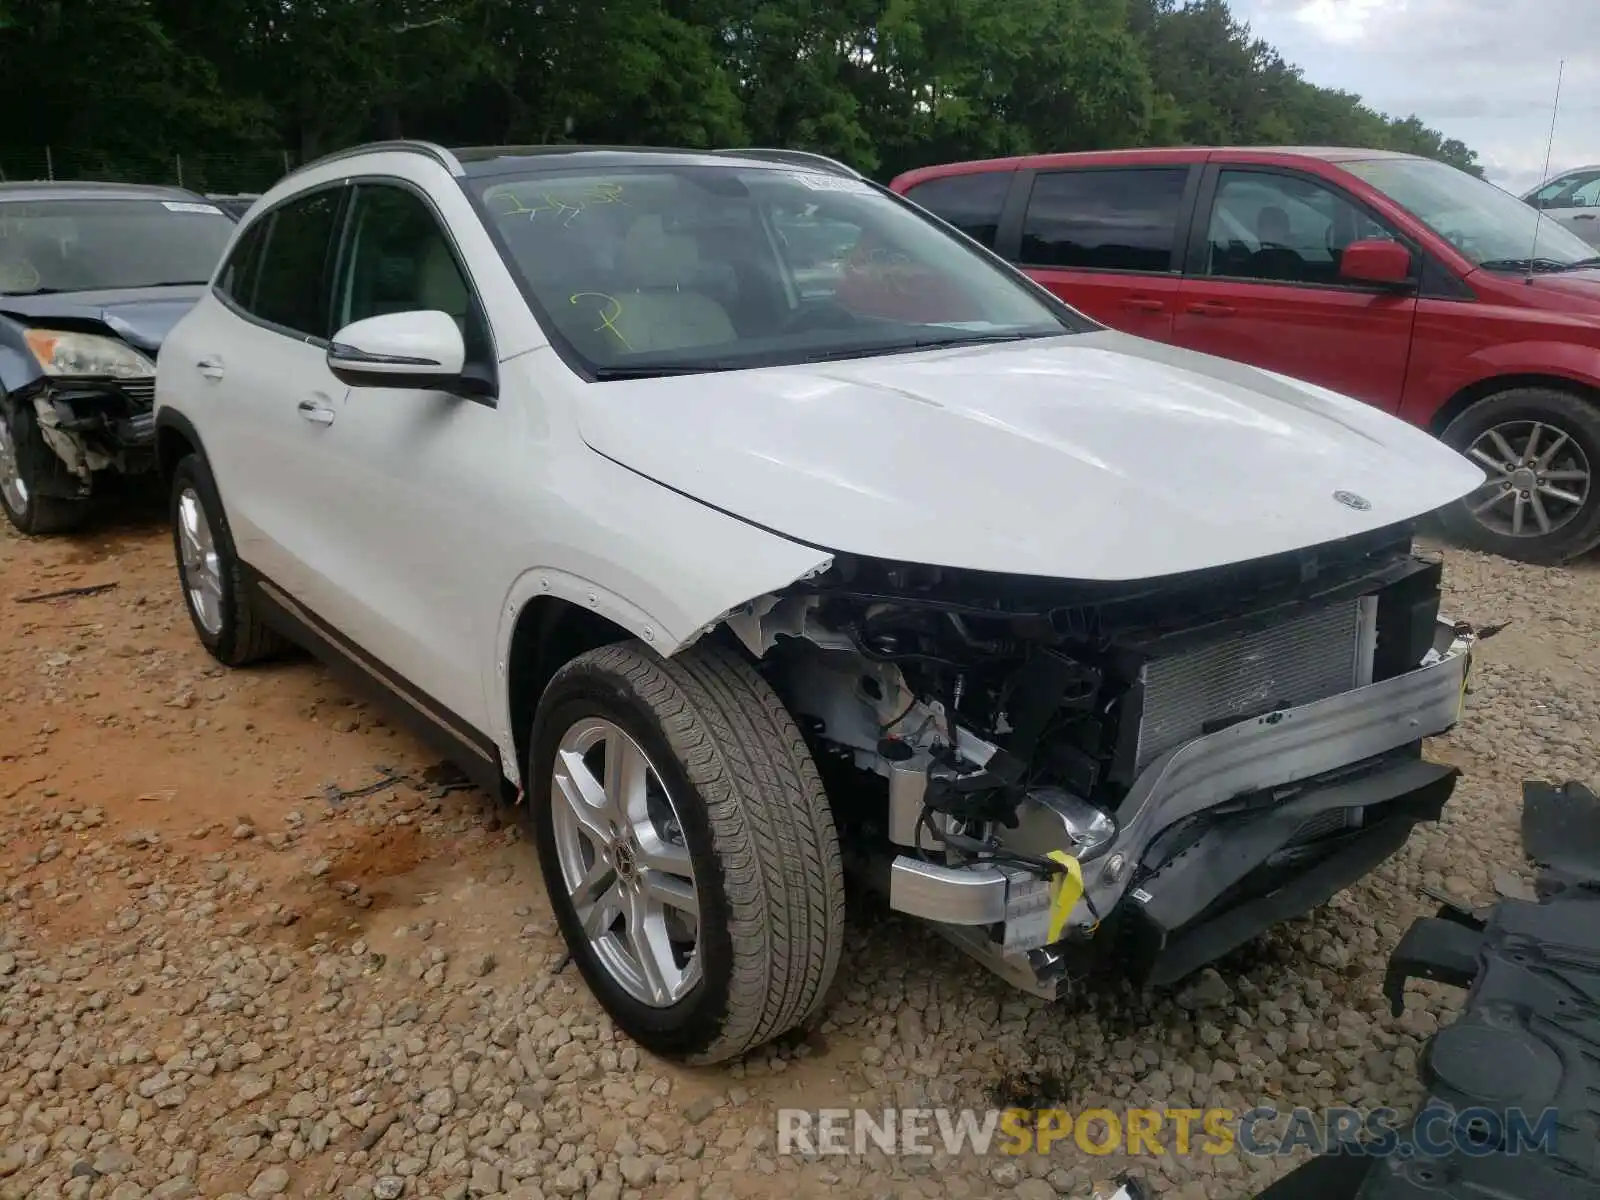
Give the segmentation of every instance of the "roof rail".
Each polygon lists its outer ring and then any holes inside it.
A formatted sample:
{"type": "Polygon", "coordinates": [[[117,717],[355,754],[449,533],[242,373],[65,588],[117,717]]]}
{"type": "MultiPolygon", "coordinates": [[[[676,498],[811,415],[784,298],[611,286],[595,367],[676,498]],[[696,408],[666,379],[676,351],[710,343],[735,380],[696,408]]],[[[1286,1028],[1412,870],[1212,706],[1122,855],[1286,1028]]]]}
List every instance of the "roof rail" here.
{"type": "Polygon", "coordinates": [[[410,139],[396,139],[359,144],[335,151],[303,164],[288,174],[292,175],[313,168],[362,154],[386,152],[406,152],[422,154],[436,161],[453,175],[458,177],[464,174],[460,163],[450,151],[432,142],[410,139]]]}
{"type": "Polygon", "coordinates": [[[820,154],[799,150],[751,147],[715,149],[713,153],[720,155],[791,163],[795,165],[808,166],[859,180],[865,180],[865,176],[842,162],[820,154]]]}

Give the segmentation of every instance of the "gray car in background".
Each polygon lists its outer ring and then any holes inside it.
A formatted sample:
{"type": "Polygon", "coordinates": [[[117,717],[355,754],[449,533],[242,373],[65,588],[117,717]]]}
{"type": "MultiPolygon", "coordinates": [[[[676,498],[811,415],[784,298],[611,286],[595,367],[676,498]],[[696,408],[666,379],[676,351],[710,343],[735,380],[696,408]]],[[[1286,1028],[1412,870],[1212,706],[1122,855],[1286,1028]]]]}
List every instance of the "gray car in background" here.
{"type": "Polygon", "coordinates": [[[1600,247],[1600,164],[1568,171],[1552,178],[1523,196],[1524,201],[1579,235],[1592,245],[1600,247]]]}
{"type": "Polygon", "coordinates": [[[142,474],[154,464],[154,361],[166,334],[201,295],[234,228],[234,220],[203,196],[179,188],[96,182],[0,183],[0,511],[23,534],[58,533],[78,525],[89,513],[89,500],[113,476],[142,474]]]}

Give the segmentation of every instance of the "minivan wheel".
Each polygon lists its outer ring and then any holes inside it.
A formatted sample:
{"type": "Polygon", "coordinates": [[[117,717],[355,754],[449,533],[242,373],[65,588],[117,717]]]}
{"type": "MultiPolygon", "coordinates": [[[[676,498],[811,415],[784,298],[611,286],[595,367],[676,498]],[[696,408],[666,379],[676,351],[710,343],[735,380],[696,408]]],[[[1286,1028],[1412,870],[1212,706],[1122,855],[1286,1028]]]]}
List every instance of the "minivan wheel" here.
{"type": "Polygon", "coordinates": [[[199,456],[190,453],[177,464],[171,481],[170,514],[182,598],[199,639],[216,660],[232,668],[270,657],[286,648],[288,642],[266,624],[244,585],[230,532],[209,467],[199,456]]]}
{"type": "Polygon", "coordinates": [[[56,467],[55,456],[37,430],[35,417],[27,405],[0,400],[0,505],[12,525],[23,534],[37,536],[69,532],[81,525],[89,514],[88,501],[41,494],[40,484],[46,471],[56,467]]]}
{"type": "Polygon", "coordinates": [[[705,1064],[732,1058],[805,1023],[819,1009],[837,967],[844,925],[844,885],[837,833],[815,766],[793,719],[767,683],[737,654],[720,646],[700,645],[666,661],[641,643],[625,643],[587,652],[559,669],[537,706],[528,765],[529,818],[554,916],[586,985],[620,1028],[652,1053],[705,1064]]]}
{"type": "Polygon", "coordinates": [[[1440,513],[1448,533],[1468,546],[1532,564],[1557,564],[1584,552],[1600,542],[1600,407],[1582,397],[1552,388],[1512,388],[1477,401],[1449,424],[1442,439],[1490,474],[1484,486],[1440,513]]]}

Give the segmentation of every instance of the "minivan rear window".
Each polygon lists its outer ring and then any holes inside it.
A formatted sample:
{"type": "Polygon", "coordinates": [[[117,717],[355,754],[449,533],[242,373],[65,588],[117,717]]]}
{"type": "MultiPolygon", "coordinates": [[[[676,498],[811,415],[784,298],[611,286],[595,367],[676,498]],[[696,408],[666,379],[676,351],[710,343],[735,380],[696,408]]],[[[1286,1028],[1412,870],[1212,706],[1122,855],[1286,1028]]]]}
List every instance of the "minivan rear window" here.
{"type": "Polygon", "coordinates": [[[1090,169],[1042,173],[1035,178],[1023,225],[1019,262],[1028,266],[1148,272],[1173,271],[1179,217],[1189,168],[1183,167],[1127,169],[1090,169]]]}
{"type": "Polygon", "coordinates": [[[1010,171],[991,171],[936,178],[907,189],[906,197],[987,247],[994,248],[1002,213],[1013,176],[1010,171]]]}

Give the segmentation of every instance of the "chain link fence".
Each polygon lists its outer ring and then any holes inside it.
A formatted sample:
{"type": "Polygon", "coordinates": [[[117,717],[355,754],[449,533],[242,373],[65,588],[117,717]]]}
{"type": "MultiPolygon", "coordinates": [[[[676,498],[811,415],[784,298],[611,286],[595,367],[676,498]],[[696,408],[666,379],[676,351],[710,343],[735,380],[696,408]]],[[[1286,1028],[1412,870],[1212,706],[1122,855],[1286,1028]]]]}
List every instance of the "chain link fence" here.
{"type": "Polygon", "coordinates": [[[205,194],[261,193],[294,167],[295,161],[288,150],[268,150],[244,153],[200,153],[165,156],[120,154],[113,158],[101,152],[65,146],[11,147],[0,146],[0,182],[33,181],[103,181],[181,186],[205,194]]]}

